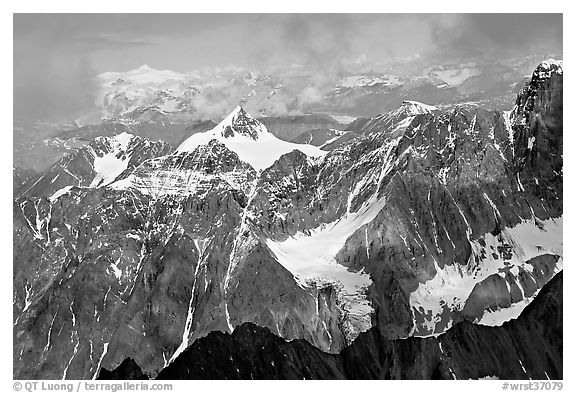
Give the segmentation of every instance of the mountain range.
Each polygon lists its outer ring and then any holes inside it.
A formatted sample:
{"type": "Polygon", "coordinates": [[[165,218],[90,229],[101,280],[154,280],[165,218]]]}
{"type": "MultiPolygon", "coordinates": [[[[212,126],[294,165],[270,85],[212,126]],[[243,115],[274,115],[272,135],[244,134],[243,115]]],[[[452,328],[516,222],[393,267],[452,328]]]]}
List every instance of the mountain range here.
{"type": "MultiPolygon", "coordinates": [[[[200,374],[184,374],[192,352],[215,348],[214,362],[237,348],[239,339],[252,351],[261,338],[265,345],[296,347],[303,364],[315,356],[314,369],[307,373],[273,374],[274,370],[258,365],[259,378],[284,377],[343,378],[388,377],[392,378],[483,377],[524,378],[516,366],[506,366],[505,361],[518,361],[517,353],[490,352],[482,359],[485,365],[498,354],[503,360],[484,368],[463,371],[463,360],[479,352],[466,346],[488,342],[491,334],[504,341],[513,334],[532,354],[545,347],[551,360],[539,357],[528,367],[535,376],[561,377],[561,338],[557,331],[531,327],[536,314],[541,322],[542,308],[525,309],[546,287],[562,269],[563,110],[562,61],[548,60],[539,64],[505,111],[462,105],[447,108],[405,99],[396,109],[334,128],[334,118],[283,140],[241,105],[219,123],[196,128],[176,146],[119,129],[109,135],[95,137],[35,175],[18,170],[14,173],[14,353],[14,379],[94,379],[104,367],[111,371],[130,357],[149,377],[232,377],[228,368],[200,374]],[[380,365],[371,370],[349,368],[349,359],[374,357],[378,347],[387,352],[399,348],[407,359],[426,353],[422,373],[380,365]],[[443,344],[459,354],[442,363],[443,344]],[[545,334],[545,344],[529,343],[538,334],[545,334]],[[523,313],[522,321],[506,323],[523,313]]],[[[561,280],[554,281],[552,293],[561,293],[561,280]]],[[[244,368],[237,375],[248,378],[244,368]]]]}
{"type": "MultiPolygon", "coordinates": [[[[285,341],[264,328],[247,322],[237,328],[232,334],[213,332],[195,342],[174,362],[161,371],[156,379],[495,379],[519,380],[529,378],[540,380],[563,379],[562,364],[562,273],[558,273],[543,289],[519,318],[497,327],[485,327],[465,321],[458,324],[443,336],[421,339],[415,338],[386,340],[374,328],[362,334],[338,355],[324,353],[303,340],[285,341]]],[[[132,358],[127,358],[116,369],[109,371],[103,368],[97,379],[149,379],[132,358]]]]}
{"type": "Polygon", "coordinates": [[[449,110],[458,104],[489,109],[507,110],[535,66],[551,54],[543,54],[519,58],[471,61],[460,64],[447,63],[427,65],[416,62],[323,71],[322,76],[296,65],[262,71],[249,70],[237,67],[225,67],[212,70],[204,69],[184,73],[167,70],[157,70],[145,65],[136,69],[124,72],[108,72],[95,76],[94,107],[78,118],[62,122],[16,119],[14,127],[14,166],[20,169],[41,172],[64,156],[84,146],[97,136],[110,136],[125,132],[169,143],[175,148],[192,133],[209,130],[239,104],[265,124],[274,135],[289,142],[303,133],[316,128],[344,129],[353,119],[371,117],[396,109],[404,100],[415,100],[449,110]]]}

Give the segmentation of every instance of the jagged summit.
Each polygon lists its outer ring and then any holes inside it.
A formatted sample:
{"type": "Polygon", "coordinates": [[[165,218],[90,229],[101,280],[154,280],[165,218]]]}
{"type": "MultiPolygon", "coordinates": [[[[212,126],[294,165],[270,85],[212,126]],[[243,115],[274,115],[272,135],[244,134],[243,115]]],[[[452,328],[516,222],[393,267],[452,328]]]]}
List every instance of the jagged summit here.
{"type": "Polygon", "coordinates": [[[262,123],[255,119],[248,113],[244,110],[242,106],[238,105],[232,112],[213,129],[215,131],[224,137],[229,138],[241,135],[255,140],[258,139],[260,134],[269,132],[267,129],[262,123]]]}
{"type": "Polygon", "coordinates": [[[537,78],[544,79],[550,77],[554,73],[563,74],[563,61],[550,58],[544,61],[537,66],[533,73],[532,78],[537,78]]]}
{"type": "Polygon", "coordinates": [[[242,161],[248,163],[257,170],[264,169],[270,166],[282,155],[297,149],[310,157],[317,157],[327,153],[314,146],[292,143],[281,140],[270,133],[264,124],[254,118],[239,105],[223,120],[214,128],[206,132],[194,134],[183,142],[177,149],[177,153],[190,153],[198,146],[206,144],[212,140],[217,140],[238,155],[242,161]]]}
{"type": "Polygon", "coordinates": [[[540,67],[545,67],[547,68],[551,66],[556,66],[562,68],[563,66],[563,60],[553,59],[555,58],[550,58],[548,59],[543,61],[539,66],[540,67]]]}

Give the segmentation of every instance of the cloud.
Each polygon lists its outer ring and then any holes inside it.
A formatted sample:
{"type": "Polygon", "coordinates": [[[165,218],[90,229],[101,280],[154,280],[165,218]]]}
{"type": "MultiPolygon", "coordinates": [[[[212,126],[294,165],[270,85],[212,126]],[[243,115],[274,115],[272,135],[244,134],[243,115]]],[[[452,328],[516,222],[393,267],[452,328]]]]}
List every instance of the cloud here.
{"type": "Polygon", "coordinates": [[[318,88],[313,86],[310,86],[305,88],[299,93],[297,97],[299,106],[303,107],[317,103],[321,103],[324,99],[324,95],[322,91],[318,88]]]}
{"type": "Polygon", "coordinates": [[[90,64],[89,59],[57,48],[39,48],[35,45],[21,43],[14,55],[14,118],[21,120],[34,120],[38,119],[51,120],[72,120],[86,113],[94,108],[95,96],[97,85],[94,77],[95,73],[90,64]]]}
{"type": "MultiPolygon", "coordinates": [[[[562,15],[558,14],[200,14],[67,14],[25,15],[15,14],[14,19],[14,87],[15,115],[33,117],[74,117],[90,109],[99,98],[94,76],[105,71],[126,71],[146,63],[155,68],[184,72],[203,67],[210,69],[234,65],[280,77],[307,74],[306,84],[284,85],[284,94],[273,98],[270,111],[288,111],[303,110],[305,105],[316,102],[346,71],[381,69],[399,63],[398,72],[416,73],[429,66],[447,62],[463,62],[474,58],[491,59],[562,50],[562,15]]],[[[224,112],[223,107],[237,103],[242,97],[240,90],[233,86],[228,93],[211,93],[196,105],[206,114],[224,112]]]]}
{"type": "Polygon", "coordinates": [[[144,46],[151,46],[155,44],[151,41],[137,40],[123,38],[112,34],[94,33],[87,34],[87,32],[71,38],[71,44],[75,45],[86,50],[93,50],[117,48],[139,47],[144,46]]]}
{"type": "Polygon", "coordinates": [[[547,51],[562,52],[562,14],[462,14],[452,20],[451,24],[433,24],[431,33],[438,50],[437,58],[447,58],[460,61],[469,58],[475,58],[493,60],[503,57],[507,58],[540,53],[547,51]]]}
{"type": "Polygon", "coordinates": [[[18,120],[43,120],[66,121],[72,120],[96,109],[95,103],[98,99],[97,95],[99,88],[96,77],[97,72],[93,65],[91,56],[95,51],[120,47],[125,48],[151,45],[150,42],[125,39],[114,34],[82,31],[76,27],[80,21],[66,15],[15,14],[14,19],[14,117],[18,120]]]}

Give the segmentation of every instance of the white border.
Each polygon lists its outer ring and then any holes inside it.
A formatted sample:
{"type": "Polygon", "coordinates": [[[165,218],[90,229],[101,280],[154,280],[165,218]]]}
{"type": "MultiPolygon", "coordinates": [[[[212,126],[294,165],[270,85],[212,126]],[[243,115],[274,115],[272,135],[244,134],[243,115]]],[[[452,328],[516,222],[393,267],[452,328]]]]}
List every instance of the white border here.
{"type": "MultiPolygon", "coordinates": [[[[295,0],[276,2],[269,0],[256,0],[180,1],[168,0],[143,2],[139,1],[97,0],[90,3],[70,0],[62,1],[21,0],[3,4],[0,23],[2,48],[6,56],[0,62],[3,91],[1,104],[4,142],[1,146],[1,184],[5,185],[1,194],[1,241],[4,258],[4,272],[1,276],[0,296],[1,312],[6,315],[1,324],[1,337],[5,337],[0,366],[3,391],[12,391],[12,344],[7,342],[12,335],[11,301],[12,295],[12,229],[12,193],[10,189],[12,184],[12,63],[8,56],[12,51],[12,13],[29,12],[119,12],[124,13],[139,12],[143,13],[198,12],[259,12],[354,13],[363,12],[398,13],[402,12],[439,13],[499,12],[510,13],[527,12],[564,13],[564,58],[565,78],[564,82],[567,132],[564,137],[565,151],[570,152],[576,145],[570,108],[574,108],[574,63],[573,54],[575,31],[574,2],[533,0],[515,1],[489,0],[467,2],[454,0],[442,1],[413,0],[408,2],[361,0],[347,1],[335,0],[325,1],[295,0]]],[[[310,381],[304,384],[293,381],[278,383],[267,381],[254,382],[244,381],[235,382],[223,381],[191,381],[175,383],[174,392],[201,390],[207,388],[238,391],[268,391],[272,388],[287,392],[293,389],[343,391],[361,388],[370,389],[401,389],[405,391],[428,389],[440,389],[444,392],[462,392],[463,387],[469,392],[501,391],[501,381],[347,381],[342,383],[333,381],[310,381]]],[[[564,344],[564,391],[573,385],[574,355],[575,346],[572,332],[575,320],[573,306],[574,300],[572,259],[576,252],[571,241],[564,245],[565,274],[565,283],[564,344]]],[[[563,229],[565,238],[571,240],[576,233],[572,230],[571,223],[576,223],[572,202],[576,185],[574,177],[576,154],[568,154],[565,158],[565,179],[564,200],[568,201],[564,208],[567,226],[563,229]]]]}

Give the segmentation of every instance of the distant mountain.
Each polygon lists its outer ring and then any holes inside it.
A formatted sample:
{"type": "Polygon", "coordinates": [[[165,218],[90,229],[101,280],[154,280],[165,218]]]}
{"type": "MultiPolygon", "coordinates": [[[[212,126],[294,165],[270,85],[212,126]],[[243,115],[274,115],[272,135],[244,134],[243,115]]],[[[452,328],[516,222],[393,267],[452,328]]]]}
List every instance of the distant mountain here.
{"type": "Polygon", "coordinates": [[[313,129],[326,128],[341,130],[346,126],[328,115],[314,114],[308,114],[306,115],[299,115],[275,117],[263,117],[259,119],[270,131],[279,138],[288,141],[292,141],[300,135],[313,129]]]}
{"type": "MultiPolygon", "coordinates": [[[[165,113],[155,117],[149,117],[145,120],[141,117],[105,120],[98,124],[84,126],[71,129],[58,133],[43,140],[26,146],[34,154],[42,157],[41,161],[30,165],[31,153],[18,151],[18,154],[28,154],[28,159],[23,163],[26,170],[30,166],[35,170],[42,171],[66,155],[74,152],[87,145],[93,139],[99,137],[110,137],[124,133],[128,133],[146,138],[152,141],[163,141],[175,148],[192,135],[213,129],[216,125],[212,120],[175,123],[165,113]]],[[[295,116],[272,118],[259,118],[262,123],[271,127],[270,132],[284,141],[290,142],[292,135],[297,135],[317,126],[329,126],[344,129],[344,125],[326,115],[299,115],[295,116]]]]}
{"type": "Polygon", "coordinates": [[[309,144],[314,146],[318,146],[321,150],[329,151],[346,145],[363,137],[362,136],[354,132],[331,129],[314,129],[297,136],[292,142],[296,143],[309,144]]]}
{"type": "Polygon", "coordinates": [[[99,104],[97,113],[89,113],[65,124],[33,124],[21,120],[14,124],[15,158],[14,166],[42,171],[69,153],[84,146],[95,137],[116,135],[124,132],[166,142],[175,147],[194,132],[209,130],[235,106],[241,103],[245,109],[261,120],[274,135],[286,141],[291,141],[301,134],[317,128],[342,129],[346,127],[322,113],[336,113],[350,117],[372,118],[398,108],[406,99],[421,102],[446,110],[463,105],[506,111],[524,83],[523,79],[543,60],[551,56],[544,54],[514,59],[499,59],[489,62],[479,60],[456,64],[439,64],[426,67],[418,62],[387,65],[379,71],[370,70],[342,71],[319,81],[311,73],[297,67],[279,68],[266,73],[256,72],[236,67],[230,67],[182,73],[169,70],[156,70],[148,66],[125,72],[106,72],[97,77],[99,89],[96,93],[99,104]]]}
{"type": "Polygon", "coordinates": [[[540,62],[548,57],[544,54],[528,58],[491,61],[472,61],[460,64],[440,64],[412,70],[406,67],[390,67],[386,72],[362,71],[343,71],[335,77],[319,85],[310,74],[293,69],[276,71],[272,74],[265,74],[232,67],[213,74],[207,71],[180,73],[168,70],[156,70],[146,66],[123,73],[110,72],[99,75],[103,99],[102,107],[104,119],[130,117],[145,111],[152,111],[180,120],[206,120],[207,109],[212,117],[223,115],[221,103],[242,102],[247,109],[253,113],[276,117],[299,113],[335,111],[357,116],[372,116],[397,107],[404,99],[428,102],[434,105],[450,105],[472,101],[489,101],[494,98],[495,109],[502,109],[500,97],[514,98],[510,86],[522,78],[540,62]],[[310,98],[302,92],[313,93],[314,99],[310,98]]]}

